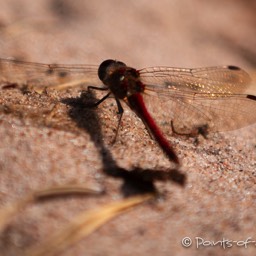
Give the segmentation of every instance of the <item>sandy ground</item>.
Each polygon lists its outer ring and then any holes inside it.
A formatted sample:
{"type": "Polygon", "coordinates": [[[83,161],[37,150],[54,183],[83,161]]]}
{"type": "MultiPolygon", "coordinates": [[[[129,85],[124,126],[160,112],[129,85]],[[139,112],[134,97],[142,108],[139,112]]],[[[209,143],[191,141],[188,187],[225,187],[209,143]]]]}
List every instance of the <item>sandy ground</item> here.
{"type": "MultiPolygon", "coordinates": [[[[23,255],[24,250],[42,242],[47,236],[67,223],[79,212],[119,200],[139,189],[135,184],[127,184],[127,179],[115,177],[115,170],[127,171],[138,170],[151,173],[154,178],[155,172],[166,173],[173,167],[149,136],[141,121],[126,106],[121,128],[117,142],[111,146],[117,123],[115,100],[107,100],[95,110],[86,110],[72,105],[72,99],[80,95],[79,89],[39,94],[34,92],[24,93],[17,89],[0,91],[0,173],[0,207],[21,199],[34,190],[54,185],[74,183],[105,190],[105,194],[98,197],[77,197],[57,198],[32,205],[16,217],[0,235],[0,255],[23,255]],[[56,115],[48,116],[56,106],[56,115]]],[[[256,34],[255,1],[169,1],[161,0],[151,4],[147,1],[84,1],[38,0],[2,1],[0,12],[0,54],[2,58],[13,57],[32,62],[79,64],[98,64],[108,58],[118,59],[136,68],[161,65],[184,67],[194,67],[231,64],[239,66],[251,72],[256,69],[256,34]]],[[[198,146],[193,139],[177,137],[169,138],[182,162],[181,173],[186,176],[186,183],[183,187],[176,181],[177,175],[169,177],[171,181],[154,182],[155,188],[162,195],[154,203],[142,205],[116,218],[74,246],[65,251],[61,255],[158,255],[230,255],[255,255],[255,241],[245,248],[234,243],[232,247],[225,250],[220,246],[203,246],[196,248],[197,237],[214,242],[226,239],[230,241],[244,241],[249,237],[256,241],[256,195],[255,191],[256,175],[256,125],[235,131],[210,135],[207,140],[200,137],[198,146]],[[188,248],[183,247],[181,241],[185,237],[190,237],[194,243],[188,248]]]]}

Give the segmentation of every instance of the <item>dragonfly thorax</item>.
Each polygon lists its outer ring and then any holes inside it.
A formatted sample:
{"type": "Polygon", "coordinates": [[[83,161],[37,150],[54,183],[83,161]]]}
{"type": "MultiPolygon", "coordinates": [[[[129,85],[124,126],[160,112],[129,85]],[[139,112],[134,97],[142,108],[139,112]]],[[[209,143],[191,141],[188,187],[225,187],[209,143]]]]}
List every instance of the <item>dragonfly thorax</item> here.
{"type": "Polygon", "coordinates": [[[99,77],[101,80],[110,90],[118,99],[123,99],[132,95],[135,93],[139,93],[144,91],[144,86],[141,82],[140,80],[139,73],[136,69],[128,67],[124,64],[124,63],[112,60],[105,60],[100,66],[98,72],[99,77]]]}

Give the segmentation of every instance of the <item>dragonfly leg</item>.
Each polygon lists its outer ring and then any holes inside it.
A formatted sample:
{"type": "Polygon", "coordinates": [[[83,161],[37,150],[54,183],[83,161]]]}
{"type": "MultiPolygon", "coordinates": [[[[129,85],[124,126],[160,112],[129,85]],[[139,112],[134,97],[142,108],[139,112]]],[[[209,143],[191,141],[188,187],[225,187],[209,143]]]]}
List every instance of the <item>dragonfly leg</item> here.
{"type": "Polygon", "coordinates": [[[204,138],[205,139],[207,139],[207,136],[209,132],[208,129],[209,131],[209,127],[206,123],[205,125],[200,125],[202,126],[197,127],[198,134],[202,135],[204,138]]]}
{"type": "MultiPolygon", "coordinates": [[[[91,108],[96,107],[100,104],[111,95],[111,92],[108,93],[101,99],[95,103],[85,105],[87,106],[85,107],[89,107],[91,108]]],[[[110,90],[106,87],[100,87],[88,86],[88,90],[87,88],[88,91],[93,89],[94,90],[99,90],[103,91],[110,90]]]]}
{"type": "Polygon", "coordinates": [[[196,137],[196,138],[200,135],[202,135],[206,140],[207,138],[209,126],[207,124],[198,126],[193,128],[191,131],[192,132],[186,133],[179,132],[175,129],[172,119],[171,121],[171,127],[173,134],[181,136],[192,137],[196,137]]]}
{"type": "MultiPolygon", "coordinates": [[[[124,111],[122,106],[118,98],[115,98],[117,105],[118,111],[117,113],[119,116],[117,128],[114,138],[111,143],[112,145],[115,144],[116,141],[118,136],[119,129],[120,127],[123,114],[124,111]]],[[[91,104],[92,105],[87,105],[87,107],[95,107],[97,106],[101,103],[111,95],[111,92],[110,92],[107,94],[101,99],[95,103],[91,104]]],[[[97,90],[102,90],[100,91],[110,90],[106,87],[100,87],[88,86],[88,90],[92,90],[90,89],[97,90]]]]}
{"type": "Polygon", "coordinates": [[[119,100],[120,99],[115,98],[117,104],[118,110],[117,114],[119,115],[118,124],[115,136],[111,144],[113,145],[115,143],[118,136],[119,128],[121,124],[121,121],[123,114],[124,111],[122,106],[119,100]]]}
{"type": "Polygon", "coordinates": [[[4,83],[2,86],[1,84],[1,89],[5,89],[3,90],[10,89],[15,89],[19,86],[18,85],[17,83],[11,83],[8,82],[4,83]]]}
{"type": "Polygon", "coordinates": [[[99,90],[104,91],[105,90],[109,90],[108,87],[97,87],[93,86],[89,86],[88,85],[87,90],[91,90],[91,89],[95,90],[99,90]]]}

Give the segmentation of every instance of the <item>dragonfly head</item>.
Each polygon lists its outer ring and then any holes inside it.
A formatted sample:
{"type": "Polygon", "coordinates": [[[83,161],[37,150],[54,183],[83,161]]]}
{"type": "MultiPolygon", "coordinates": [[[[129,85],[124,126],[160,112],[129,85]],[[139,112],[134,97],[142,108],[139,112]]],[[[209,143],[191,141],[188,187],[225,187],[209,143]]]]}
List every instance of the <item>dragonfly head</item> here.
{"type": "Polygon", "coordinates": [[[112,73],[122,67],[127,67],[125,66],[127,65],[122,62],[110,59],[103,61],[100,65],[98,71],[98,76],[101,81],[105,84],[105,81],[110,77],[112,73]]]}

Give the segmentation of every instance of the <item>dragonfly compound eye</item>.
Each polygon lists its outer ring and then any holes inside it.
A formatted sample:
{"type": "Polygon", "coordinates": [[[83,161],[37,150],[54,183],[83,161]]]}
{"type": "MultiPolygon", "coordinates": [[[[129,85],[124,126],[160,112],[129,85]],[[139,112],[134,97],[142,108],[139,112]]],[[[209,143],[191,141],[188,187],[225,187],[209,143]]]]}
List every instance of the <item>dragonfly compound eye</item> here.
{"type": "Polygon", "coordinates": [[[115,70],[120,67],[126,67],[126,65],[122,62],[110,59],[103,61],[100,65],[98,71],[98,76],[103,83],[105,79],[106,80],[113,72],[115,70]]]}

